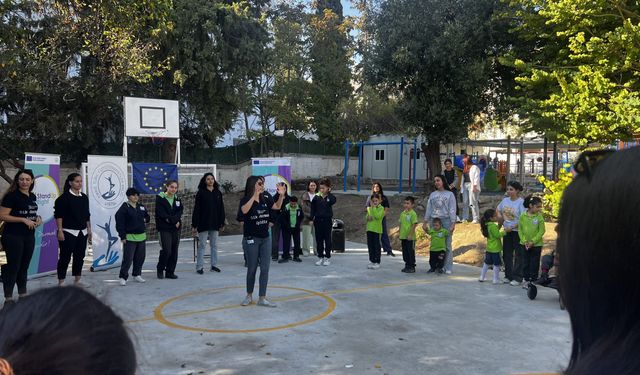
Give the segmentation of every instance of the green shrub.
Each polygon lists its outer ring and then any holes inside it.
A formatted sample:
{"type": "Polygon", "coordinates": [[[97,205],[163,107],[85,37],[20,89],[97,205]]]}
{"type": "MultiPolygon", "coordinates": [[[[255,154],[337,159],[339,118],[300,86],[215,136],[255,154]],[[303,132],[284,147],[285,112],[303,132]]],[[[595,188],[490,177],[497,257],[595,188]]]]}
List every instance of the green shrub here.
{"type": "Polygon", "coordinates": [[[544,186],[543,205],[543,212],[546,216],[554,221],[558,219],[562,197],[565,189],[572,180],[572,176],[571,172],[567,172],[565,168],[564,168],[559,171],[558,181],[556,181],[539,176],[538,179],[544,186]]]}

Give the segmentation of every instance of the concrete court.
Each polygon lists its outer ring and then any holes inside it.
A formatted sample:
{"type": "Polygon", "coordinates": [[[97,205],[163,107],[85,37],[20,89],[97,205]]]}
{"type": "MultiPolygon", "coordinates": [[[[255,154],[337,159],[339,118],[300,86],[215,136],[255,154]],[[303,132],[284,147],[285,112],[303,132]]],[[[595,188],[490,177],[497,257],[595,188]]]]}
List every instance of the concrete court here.
{"type": "MultiPolygon", "coordinates": [[[[244,296],[245,274],[239,236],[221,236],[219,240],[219,274],[207,271],[201,276],[194,272],[192,241],[182,241],[176,280],[159,280],[155,278],[158,244],[149,244],[143,275],[147,280],[146,285],[130,281],[125,288],[117,284],[117,269],[87,274],[93,292],[113,307],[128,323],[137,346],[141,374],[199,374],[220,375],[243,374],[503,374],[558,372],[566,364],[570,349],[570,329],[568,315],[559,308],[556,291],[540,287],[538,298],[531,302],[520,287],[477,282],[479,268],[455,264],[452,276],[426,274],[427,259],[419,257],[417,274],[401,274],[403,263],[400,254],[394,258],[383,256],[381,270],[367,270],[366,245],[347,242],[347,253],[334,255],[330,267],[315,267],[315,257],[303,258],[303,263],[271,264],[268,297],[279,305],[276,309],[238,306],[244,296]]],[[[54,276],[31,281],[32,288],[54,285],[54,276]]]]}

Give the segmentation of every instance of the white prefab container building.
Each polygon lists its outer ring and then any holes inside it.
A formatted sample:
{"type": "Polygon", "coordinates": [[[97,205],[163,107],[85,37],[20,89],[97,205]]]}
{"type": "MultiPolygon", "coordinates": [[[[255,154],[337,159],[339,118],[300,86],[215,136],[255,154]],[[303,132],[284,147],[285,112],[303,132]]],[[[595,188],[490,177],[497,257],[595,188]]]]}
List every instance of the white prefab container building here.
{"type": "Polygon", "coordinates": [[[371,136],[368,141],[375,144],[369,145],[365,145],[363,149],[362,166],[362,174],[364,178],[369,178],[373,180],[398,180],[400,173],[400,153],[402,148],[402,180],[406,182],[411,181],[415,172],[417,181],[426,179],[427,164],[420,148],[421,139],[418,139],[417,148],[416,172],[413,168],[414,150],[413,138],[404,136],[405,143],[403,147],[399,144],[392,144],[384,145],[375,143],[390,142],[400,142],[403,137],[402,135],[383,134],[371,136]]]}

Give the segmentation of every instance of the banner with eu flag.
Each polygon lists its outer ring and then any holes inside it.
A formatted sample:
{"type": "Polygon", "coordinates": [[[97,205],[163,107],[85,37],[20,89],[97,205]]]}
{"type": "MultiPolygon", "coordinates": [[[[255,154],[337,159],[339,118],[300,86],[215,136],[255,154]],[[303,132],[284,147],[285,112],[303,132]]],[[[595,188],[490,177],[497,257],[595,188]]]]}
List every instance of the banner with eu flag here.
{"type": "Polygon", "coordinates": [[[173,164],[141,163],[132,163],[132,175],[134,188],[141,194],[157,194],[164,191],[164,185],[168,180],[178,180],[178,174],[177,165],[173,164]]]}

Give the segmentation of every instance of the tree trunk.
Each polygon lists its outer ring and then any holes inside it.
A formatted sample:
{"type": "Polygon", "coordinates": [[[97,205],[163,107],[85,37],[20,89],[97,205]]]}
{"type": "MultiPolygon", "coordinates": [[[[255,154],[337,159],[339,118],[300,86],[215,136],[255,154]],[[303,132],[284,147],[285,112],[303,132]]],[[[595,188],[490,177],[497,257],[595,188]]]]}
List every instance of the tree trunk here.
{"type": "Polygon", "coordinates": [[[438,142],[432,141],[426,144],[422,142],[421,146],[423,153],[427,160],[427,181],[426,186],[429,188],[426,190],[431,190],[433,185],[433,179],[436,175],[441,174],[442,169],[440,159],[440,143],[438,142]]]}

